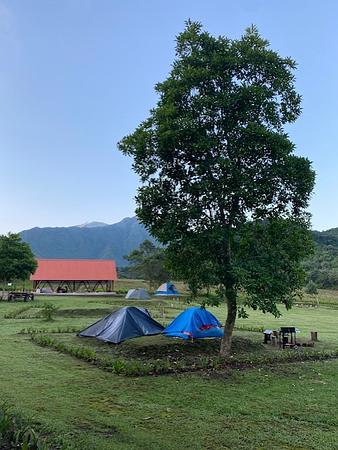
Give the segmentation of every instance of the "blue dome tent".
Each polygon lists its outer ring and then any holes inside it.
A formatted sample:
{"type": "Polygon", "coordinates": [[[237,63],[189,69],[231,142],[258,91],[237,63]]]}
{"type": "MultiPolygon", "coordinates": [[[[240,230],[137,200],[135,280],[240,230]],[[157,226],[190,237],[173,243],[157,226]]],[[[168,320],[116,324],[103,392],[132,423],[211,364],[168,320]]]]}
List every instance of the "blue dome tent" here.
{"type": "Polygon", "coordinates": [[[215,316],[204,308],[200,307],[190,307],[177,316],[163,331],[163,334],[170,337],[178,337],[184,339],[220,338],[223,337],[223,330],[221,324],[215,316]]]}
{"type": "Polygon", "coordinates": [[[156,290],[155,295],[156,296],[170,297],[179,296],[180,294],[179,292],[173,283],[169,282],[165,283],[164,283],[156,290]]]}

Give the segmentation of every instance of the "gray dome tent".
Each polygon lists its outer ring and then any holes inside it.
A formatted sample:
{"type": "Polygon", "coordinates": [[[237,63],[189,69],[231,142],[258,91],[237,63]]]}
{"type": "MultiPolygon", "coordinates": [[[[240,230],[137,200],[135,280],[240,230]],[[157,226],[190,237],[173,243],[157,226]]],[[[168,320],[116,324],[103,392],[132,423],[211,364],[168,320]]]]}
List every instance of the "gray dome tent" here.
{"type": "Polygon", "coordinates": [[[147,289],[141,288],[135,288],[137,289],[132,289],[128,290],[128,292],[125,298],[128,299],[136,299],[143,300],[150,299],[150,296],[146,290],[147,289]]]}
{"type": "Polygon", "coordinates": [[[78,335],[82,337],[94,337],[105,342],[108,342],[117,344],[126,340],[142,336],[161,334],[164,327],[153,319],[145,308],[131,307],[124,307],[115,311],[91,325],[79,333],[78,335]]]}

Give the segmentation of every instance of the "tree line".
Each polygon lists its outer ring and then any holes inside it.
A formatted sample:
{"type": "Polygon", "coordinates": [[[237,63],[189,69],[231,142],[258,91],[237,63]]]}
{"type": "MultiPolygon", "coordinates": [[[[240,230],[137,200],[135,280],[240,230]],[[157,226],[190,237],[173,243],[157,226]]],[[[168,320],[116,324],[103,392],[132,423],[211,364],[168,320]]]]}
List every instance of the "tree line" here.
{"type": "Polygon", "coordinates": [[[314,285],[318,288],[329,289],[338,289],[338,227],[321,232],[313,230],[312,235],[314,242],[314,252],[306,258],[303,263],[303,267],[306,273],[306,284],[314,285]]]}

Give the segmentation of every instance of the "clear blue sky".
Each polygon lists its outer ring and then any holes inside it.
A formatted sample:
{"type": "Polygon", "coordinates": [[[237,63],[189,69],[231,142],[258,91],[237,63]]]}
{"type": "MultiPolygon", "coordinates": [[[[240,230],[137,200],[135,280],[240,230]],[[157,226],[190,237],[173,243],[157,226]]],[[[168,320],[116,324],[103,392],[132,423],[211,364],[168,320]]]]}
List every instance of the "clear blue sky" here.
{"type": "Polygon", "coordinates": [[[1,210],[0,233],[25,229],[35,226],[67,226],[95,220],[111,223],[134,214],[134,196],[138,181],[131,169],[130,161],[116,150],[116,143],[144,119],[156,100],[153,85],[166,77],[174,56],[174,40],[188,18],[202,22],[207,30],[216,35],[222,34],[232,38],[240,37],[246,27],[254,23],[275,50],[286,56],[291,56],[298,62],[297,79],[298,90],[303,96],[303,115],[289,130],[297,148],[297,153],[308,156],[313,162],[317,175],[317,184],[311,204],[314,228],[321,229],[338,226],[338,206],[336,198],[338,190],[338,1],[288,0],[170,0],[0,0],[0,136],[1,170],[0,180],[1,210]]]}

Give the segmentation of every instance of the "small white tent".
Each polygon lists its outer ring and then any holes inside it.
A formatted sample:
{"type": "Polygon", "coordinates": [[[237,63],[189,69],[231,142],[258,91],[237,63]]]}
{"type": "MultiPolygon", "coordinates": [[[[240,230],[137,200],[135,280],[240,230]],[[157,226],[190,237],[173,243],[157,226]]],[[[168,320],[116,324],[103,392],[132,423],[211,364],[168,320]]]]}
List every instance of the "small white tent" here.
{"type": "Polygon", "coordinates": [[[130,289],[127,294],[125,298],[128,299],[134,299],[143,300],[150,299],[150,297],[146,289],[142,288],[137,288],[135,289],[130,289]]]}

